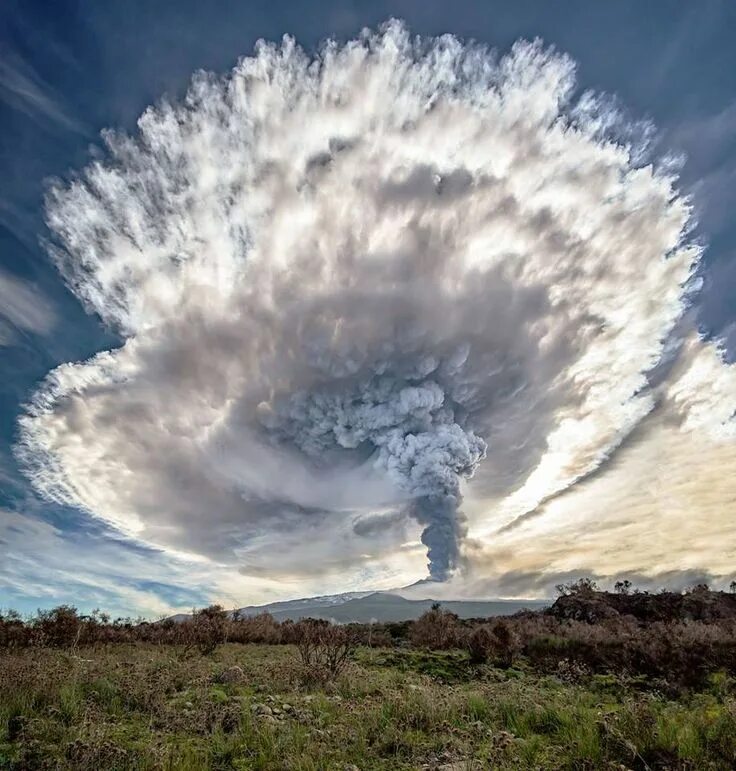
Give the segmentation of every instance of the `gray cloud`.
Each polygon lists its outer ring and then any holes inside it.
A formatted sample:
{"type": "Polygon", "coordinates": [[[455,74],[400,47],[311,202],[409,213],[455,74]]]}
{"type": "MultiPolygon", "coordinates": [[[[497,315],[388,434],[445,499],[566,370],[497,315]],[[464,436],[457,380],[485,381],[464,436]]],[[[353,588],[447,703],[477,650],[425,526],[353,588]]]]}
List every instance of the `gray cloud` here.
{"type": "Polygon", "coordinates": [[[356,535],[363,536],[370,536],[384,532],[403,523],[405,519],[404,514],[400,512],[390,512],[383,514],[379,513],[365,515],[358,518],[353,522],[353,531],[356,535]]]}
{"type": "MultiPolygon", "coordinates": [[[[701,250],[687,242],[690,210],[667,170],[638,165],[636,147],[617,137],[612,105],[586,96],[584,109],[572,102],[574,63],[537,43],[519,43],[503,58],[451,38],[413,42],[401,24],[393,23],[344,46],[328,42],[314,63],[289,39],[280,47],[262,43],[225,78],[197,75],[183,104],[152,107],[140,118],[137,138],[106,133],[108,156],[49,192],[46,218],[56,240],[51,254],[73,293],[126,339],[122,348],[52,371],[22,418],[18,456],[39,491],[50,499],[79,507],[135,537],[174,552],[240,568],[247,575],[321,576],[326,584],[340,574],[358,583],[377,576],[415,576],[423,568],[419,537],[428,548],[431,576],[444,579],[458,567],[483,501],[498,529],[599,468],[655,405],[647,376],[666,353],[664,342],[683,314],[686,290],[701,250]]],[[[687,384],[676,401],[686,413],[693,403],[687,384]]]]}

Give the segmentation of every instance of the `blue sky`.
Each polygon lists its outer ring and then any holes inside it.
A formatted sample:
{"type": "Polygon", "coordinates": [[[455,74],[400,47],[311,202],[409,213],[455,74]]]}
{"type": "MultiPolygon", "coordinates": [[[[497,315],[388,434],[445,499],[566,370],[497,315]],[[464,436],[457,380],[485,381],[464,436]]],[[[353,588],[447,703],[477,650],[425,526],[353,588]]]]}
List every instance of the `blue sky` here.
{"type": "MultiPolygon", "coordinates": [[[[49,502],[33,490],[12,452],[18,437],[18,417],[43,377],[61,363],[82,361],[122,343],[121,331],[86,310],[60,277],[46,250],[43,195],[51,177],[67,178],[101,152],[100,131],[109,127],[133,132],[139,115],[163,96],[181,99],[195,70],[225,73],[262,38],[277,41],[288,32],[310,53],[328,36],[345,41],[393,16],[404,20],[412,35],[433,36],[449,33],[507,51],[517,39],[540,37],[576,62],[577,93],[590,89],[615,96],[626,116],[656,125],[653,155],[669,151],[686,157],[679,186],[692,195],[698,223],[693,237],[707,246],[698,271],[704,282],[694,297],[690,320],[703,337],[723,340],[727,362],[736,357],[736,227],[732,213],[736,204],[736,49],[731,41],[736,24],[736,5],[727,1],[639,3],[541,2],[267,2],[41,2],[8,0],[0,10],[0,445],[0,573],[0,604],[25,611],[69,601],[87,609],[99,605],[121,613],[150,615],[215,599],[246,605],[254,600],[332,590],[335,582],[312,575],[308,581],[275,577],[273,585],[246,581],[230,594],[212,586],[213,567],[190,568],[173,549],[159,548],[155,539],[137,540],[77,506],[49,502]]],[[[514,582],[490,584],[498,591],[539,592],[555,580],[537,581],[537,567],[509,566],[514,582]]],[[[403,571],[381,578],[378,568],[365,567],[352,576],[350,589],[373,583],[389,586],[403,571]]],[[[658,572],[689,577],[712,568],[708,552],[700,558],[658,572]]],[[[583,560],[579,567],[595,569],[596,563],[583,560]]],[[[649,564],[631,572],[647,576],[649,564]]],[[[726,508],[732,499],[715,502],[726,508]]]]}

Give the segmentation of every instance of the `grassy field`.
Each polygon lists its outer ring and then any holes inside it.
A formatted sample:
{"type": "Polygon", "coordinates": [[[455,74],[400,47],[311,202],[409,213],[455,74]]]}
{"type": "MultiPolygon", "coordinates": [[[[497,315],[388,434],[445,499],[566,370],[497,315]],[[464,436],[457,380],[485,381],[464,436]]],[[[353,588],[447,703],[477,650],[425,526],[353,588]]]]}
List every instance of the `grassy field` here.
{"type": "Polygon", "coordinates": [[[332,685],[304,688],[292,646],[224,645],[210,656],[187,655],[172,647],[137,644],[74,651],[28,650],[0,655],[0,769],[28,769],[332,769],[347,771],[375,769],[655,769],[731,769],[736,767],[736,684],[724,675],[713,675],[707,690],[670,700],[641,682],[561,670],[559,676],[543,676],[526,669],[523,662],[509,670],[470,666],[465,653],[359,649],[354,662],[332,685]]]}

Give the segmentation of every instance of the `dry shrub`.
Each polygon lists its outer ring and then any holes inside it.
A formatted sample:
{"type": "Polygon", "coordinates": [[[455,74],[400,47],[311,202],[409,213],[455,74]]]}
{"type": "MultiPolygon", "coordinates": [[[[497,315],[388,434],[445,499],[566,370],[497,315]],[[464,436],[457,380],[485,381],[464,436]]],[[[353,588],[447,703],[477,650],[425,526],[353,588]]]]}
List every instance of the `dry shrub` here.
{"type": "Polygon", "coordinates": [[[354,630],[344,626],[333,626],[325,621],[306,619],[294,624],[291,631],[301,669],[301,674],[303,682],[325,683],[335,679],[344,671],[350,661],[358,643],[358,639],[354,630]]]}
{"type": "Polygon", "coordinates": [[[373,647],[406,646],[444,650],[455,648],[467,650],[473,663],[488,662],[508,668],[519,654],[536,670],[559,675],[561,671],[643,675],[658,687],[703,688],[712,672],[721,670],[736,675],[736,595],[712,591],[700,585],[685,593],[665,592],[650,594],[633,590],[622,582],[617,593],[599,592],[589,580],[563,586],[561,596],[546,613],[524,612],[502,619],[462,621],[436,604],[418,620],[332,627],[325,621],[278,622],[268,614],[249,617],[230,617],[219,605],[197,611],[185,621],[167,619],[151,623],[140,620],[118,619],[112,621],[104,614],[80,615],[73,606],[60,606],[25,620],[11,611],[0,614],[0,650],[12,652],[26,648],[76,649],[87,646],[139,643],[182,646],[187,653],[194,649],[211,654],[223,642],[297,645],[299,668],[307,679],[328,680],[340,674],[357,644],[373,647]]]}
{"type": "Polygon", "coordinates": [[[208,655],[214,652],[218,646],[226,641],[227,615],[224,609],[218,604],[192,612],[192,617],[180,623],[179,632],[186,653],[196,647],[202,655],[208,655]]]}
{"type": "Polygon", "coordinates": [[[279,644],[283,642],[282,626],[268,613],[263,613],[253,616],[240,616],[237,612],[228,625],[228,638],[229,642],[268,644],[279,644]]]}
{"type": "Polygon", "coordinates": [[[76,609],[70,606],[63,605],[49,611],[40,613],[36,622],[36,636],[39,644],[51,647],[72,647],[78,644],[82,629],[82,625],[76,609]]]}
{"type": "Polygon", "coordinates": [[[473,628],[466,636],[466,647],[470,655],[471,663],[480,664],[490,661],[499,667],[506,668],[511,667],[519,649],[519,640],[510,623],[500,619],[491,624],[484,624],[473,628]]]}
{"type": "Polygon", "coordinates": [[[491,632],[489,626],[484,624],[476,627],[471,630],[467,636],[466,646],[470,656],[471,663],[476,664],[482,664],[488,661],[493,645],[493,637],[491,632]]]}
{"type": "Polygon", "coordinates": [[[74,769],[126,768],[132,763],[137,764],[138,757],[131,757],[131,751],[125,749],[117,743],[110,741],[103,741],[99,742],[87,741],[78,738],[68,744],[66,748],[66,758],[74,769]]]}
{"type": "Polygon", "coordinates": [[[382,629],[375,629],[372,624],[368,630],[362,643],[368,647],[373,648],[390,648],[394,645],[394,641],[389,632],[382,629]]]}
{"type": "Polygon", "coordinates": [[[441,650],[459,647],[462,636],[458,616],[448,611],[444,610],[436,603],[430,610],[426,612],[412,625],[409,637],[411,644],[416,647],[441,650]]]}
{"type": "Polygon", "coordinates": [[[537,670],[556,673],[561,660],[596,673],[615,672],[664,680],[674,685],[695,688],[704,686],[709,674],[720,669],[736,674],[736,623],[709,624],[698,622],[671,623],[667,622],[642,623],[631,617],[621,617],[606,619],[596,624],[577,621],[561,621],[541,616],[533,619],[522,619],[516,628],[523,642],[522,653],[537,670]]]}
{"type": "Polygon", "coordinates": [[[29,625],[25,624],[19,614],[14,611],[8,611],[6,614],[0,613],[0,648],[9,649],[17,649],[29,647],[32,641],[32,631],[29,625]]]}

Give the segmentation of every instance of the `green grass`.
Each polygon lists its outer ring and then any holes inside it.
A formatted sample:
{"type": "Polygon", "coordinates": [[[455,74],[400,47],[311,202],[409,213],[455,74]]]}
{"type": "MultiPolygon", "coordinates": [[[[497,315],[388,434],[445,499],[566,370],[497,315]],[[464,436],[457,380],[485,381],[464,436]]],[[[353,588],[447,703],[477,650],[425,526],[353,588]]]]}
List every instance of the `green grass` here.
{"type": "Polygon", "coordinates": [[[71,654],[57,651],[29,651],[0,655],[0,769],[149,770],[249,769],[340,770],[351,764],[364,771],[372,769],[471,768],[524,769],[688,768],[729,769],[736,767],[736,706],[734,682],[722,675],[713,676],[708,690],[674,700],[613,676],[597,675],[577,684],[535,674],[522,666],[507,671],[471,666],[463,653],[360,650],[348,673],[323,689],[302,689],[293,651],[287,646],[225,646],[210,657],[183,658],[180,651],[162,646],[120,646],[71,654]],[[242,683],[219,684],[216,675],[235,663],[245,671],[242,683]]]}

